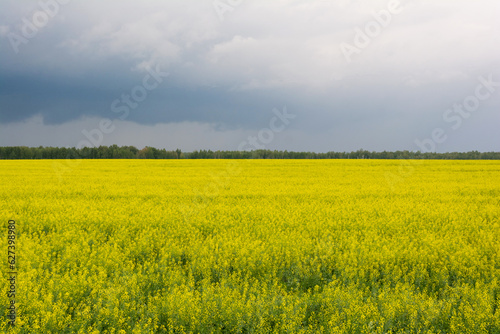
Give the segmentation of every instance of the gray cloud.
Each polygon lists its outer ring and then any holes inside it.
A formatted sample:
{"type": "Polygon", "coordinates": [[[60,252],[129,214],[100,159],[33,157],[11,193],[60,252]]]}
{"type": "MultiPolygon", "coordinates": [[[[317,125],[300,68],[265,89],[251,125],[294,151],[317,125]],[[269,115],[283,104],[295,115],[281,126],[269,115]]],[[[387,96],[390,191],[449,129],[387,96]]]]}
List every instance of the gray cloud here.
{"type": "Polygon", "coordinates": [[[28,130],[35,118],[40,129],[61,129],[59,138],[46,141],[68,145],[76,139],[68,134],[81,132],[73,127],[87,119],[110,118],[128,129],[126,136],[113,135],[106,138],[120,144],[143,145],[145,128],[151,130],[151,142],[161,146],[163,130],[168,129],[193,149],[208,146],[228,148],[235,140],[268,125],[271,108],[287,105],[298,117],[273,143],[285,149],[334,150],[367,149],[417,149],[413,139],[426,137],[436,127],[446,128],[450,137],[437,150],[499,149],[491,122],[498,122],[499,94],[495,93],[455,132],[443,120],[444,111],[474,92],[479,76],[491,75],[500,82],[498,5],[496,1],[401,1],[399,14],[392,16],[389,24],[348,62],[340,48],[341,43],[354,44],[358,28],[362,30],[375,19],[372,13],[387,10],[389,1],[298,1],[243,1],[231,11],[225,12],[221,22],[211,1],[154,1],[143,3],[136,1],[72,1],[59,7],[56,14],[33,37],[18,45],[18,53],[11,47],[12,33],[22,37],[23,19],[31,20],[41,7],[40,3],[5,0],[0,18],[0,99],[1,145],[37,145],[49,132],[28,130]],[[168,77],[129,113],[124,123],[111,108],[112,103],[141,83],[151,67],[170,73],[168,77]],[[191,131],[173,131],[185,128],[186,124],[196,124],[207,137],[189,137],[191,131]],[[15,126],[27,138],[14,140],[5,131],[15,126]]]}

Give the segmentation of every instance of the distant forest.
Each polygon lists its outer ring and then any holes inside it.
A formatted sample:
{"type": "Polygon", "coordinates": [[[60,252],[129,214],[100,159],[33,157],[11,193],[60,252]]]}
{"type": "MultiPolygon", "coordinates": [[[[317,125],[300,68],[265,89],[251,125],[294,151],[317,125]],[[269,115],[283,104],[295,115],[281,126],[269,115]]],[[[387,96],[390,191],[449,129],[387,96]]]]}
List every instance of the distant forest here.
{"type": "Polygon", "coordinates": [[[439,159],[472,160],[500,160],[500,152],[480,152],[476,151],[466,152],[435,153],[429,152],[424,153],[417,151],[372,152],[361,149],[353,152],[331,152],[323,153],[262,150],[246,151],[220,151],[202,150],[190,152],[183,152],[179,149],[172,151],[150,147],[141,149],[131,146],[113,146],[86,147],[81,149],[60,147],[27,147],[23,146],[7,147],[0,147],[0,159],[439,159]]]}

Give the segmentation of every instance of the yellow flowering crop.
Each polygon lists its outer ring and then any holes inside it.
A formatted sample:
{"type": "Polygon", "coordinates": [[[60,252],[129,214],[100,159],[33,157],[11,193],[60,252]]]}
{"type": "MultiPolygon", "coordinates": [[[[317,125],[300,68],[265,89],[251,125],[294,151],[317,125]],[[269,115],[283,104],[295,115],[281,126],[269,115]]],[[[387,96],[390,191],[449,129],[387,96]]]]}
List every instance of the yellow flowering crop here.
{"type": "Polygon", "coordinates": [[[11,328],[4,315],[0,324],[0,332],[25,333],[500,333],[500,161],[288,160],[132,160],[24,161],[0,161],[0,214],[4,236],[0,238],[3,306],[5,315],[8,307],[7,226],[9,219],[16,222],[17,308],[16,326],[11,328]]]}

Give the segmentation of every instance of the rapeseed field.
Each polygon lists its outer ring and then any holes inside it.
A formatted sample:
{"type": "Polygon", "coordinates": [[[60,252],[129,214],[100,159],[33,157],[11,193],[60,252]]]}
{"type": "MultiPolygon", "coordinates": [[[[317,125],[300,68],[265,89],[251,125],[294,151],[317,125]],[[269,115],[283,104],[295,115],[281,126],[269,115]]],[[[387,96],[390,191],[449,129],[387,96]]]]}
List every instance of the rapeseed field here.
{"type": "Polygon", "coordinates": [[[1,240],[4,314],[0,326],[0,332],[23,333],[500,333],[500,161],[280,160],[43,160],[39,161],[0,161],[0,213],[3,229],[1,240]],[[8,322],[8,220],[14,220],[16,225],[16,320],[13,328],[8,322]]]}

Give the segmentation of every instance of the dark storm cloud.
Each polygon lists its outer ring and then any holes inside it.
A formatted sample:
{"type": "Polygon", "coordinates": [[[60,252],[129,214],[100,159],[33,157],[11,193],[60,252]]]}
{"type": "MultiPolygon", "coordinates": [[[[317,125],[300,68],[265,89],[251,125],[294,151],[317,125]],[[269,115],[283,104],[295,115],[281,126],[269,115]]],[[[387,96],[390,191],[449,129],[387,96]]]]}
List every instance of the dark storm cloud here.
{"type": "MultiPolygon", "coordinates": [[[[150,126],[157,124],[189,122],[212,125],[217,131],[250,130],[267,126],[272,109],[286,105],[298,115],[289,129],[305,134],[297,147],[314,142],[312,138],[321,134],[323,141],[343,141],[385,150],[389,137],[395,147],[414,149],[413,138],[426,136],[434,127],[443,126],[443,111],[473,93],[479,77],[491,75],[500,82],[499,45],[495,39],[500,31],[495,14],[498,4],[492,0],[475,3],[467,1],[374,1],[366,4],[356,1],[245,1],[222,14],[214,9],[212,1],[154,1],[143,3],[136,1],[63,1],[22,2],[10,0],[4,2],[0,20],[0,122],[5,125],[40,117],[46,125],[64,126],[69,122],[89,118],[106,118],[150,126]],[[126,118],[111,107],[117,99],[123,108],[122,98],[142,86],[145,78],[155,67],[168,74],[156,88],[146,91],[147,97],[128,108],[126,118]],[[29,37],[23,35],[27,25],[46,5],[58,3],[45,24],[29,37]],[[357,51],[346,55],[344,44],[357,51]]],[[[481,104],[480,112],[486,120],[496,116],[499,103],[497,94],[481,104]]],[[[486,127],[471,121],[467,134],[472,142],[487,144],[487,139],[478,140],[486,127]]]]}

